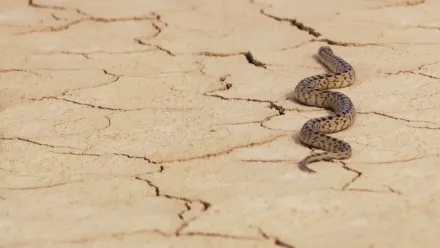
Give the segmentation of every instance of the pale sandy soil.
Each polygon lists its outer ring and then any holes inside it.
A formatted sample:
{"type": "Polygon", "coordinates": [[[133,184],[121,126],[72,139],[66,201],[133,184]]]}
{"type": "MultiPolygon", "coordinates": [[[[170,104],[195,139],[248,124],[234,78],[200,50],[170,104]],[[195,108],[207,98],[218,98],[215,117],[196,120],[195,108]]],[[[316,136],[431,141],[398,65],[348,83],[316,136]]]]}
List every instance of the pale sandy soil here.
{"type": "Polygon", "coordinates": [[[0,248],[165,247],[216,248],[222,247],[345,248],[440,247],[440,0],[291,0],[143,0],[34,0],[1,0],[0,8],[0,248]],[[340,90],[352,99],[360,115],[351,129],[333,135],[350,143],[355,151],[344,167],[341,162],[319,162],[310,166],[319,173],[312,175],[299,172],[297,162],[310,153],[310,149],[300,144],[296,136],[303,123],[309,118],[327,115],[325,110],[302,105],[284,98],[302,78],[326,71],[313,57],[320,46],[327,44],[355,67],[359,80],[355,85],[340,90]]]}

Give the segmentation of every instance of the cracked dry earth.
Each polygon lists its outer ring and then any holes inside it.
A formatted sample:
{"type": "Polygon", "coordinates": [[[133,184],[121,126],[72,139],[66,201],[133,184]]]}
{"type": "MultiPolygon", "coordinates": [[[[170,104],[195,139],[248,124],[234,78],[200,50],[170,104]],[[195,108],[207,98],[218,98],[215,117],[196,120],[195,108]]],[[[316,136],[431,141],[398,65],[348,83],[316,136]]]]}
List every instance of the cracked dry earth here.
{"type": "Polygon", "coordinates": [[[109,0],[1,0],[0,5],[0,216],[0,248],[67,247],[269,247],[300,248],[341,247],[375,248],[438,247],[440,224],[440,59],[440,19],[438,12],[440,0],[338,0],[280,1],[258,0],[165,0],[161,1],[109,0]],[[359,80],[354,86],[338,90],[351,98],[359,113],[355,124],[347,130],[332,135],[351,143],[354,156],[343,162],[320,162],[309,165],[319,173],[310,175],[299,170],[296,163],[313,151],[298,142],[297,134],[306,120],[328,114],[326,110],[305,106],[285,98],[300,80],[326,71],[313,57],[321,45],[330,45],[335,52],[353,65],[359,80]]]}

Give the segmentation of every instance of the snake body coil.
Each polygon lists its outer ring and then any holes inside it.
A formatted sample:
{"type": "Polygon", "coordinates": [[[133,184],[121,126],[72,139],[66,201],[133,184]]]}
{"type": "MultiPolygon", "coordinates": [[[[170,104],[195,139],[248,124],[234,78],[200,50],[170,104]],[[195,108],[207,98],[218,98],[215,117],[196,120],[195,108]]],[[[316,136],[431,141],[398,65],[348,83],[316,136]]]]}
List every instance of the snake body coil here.
{"type": "Polygon", "coordinates": [[[346,159],[352,156],[352,150],[350,145],[346,142],[326,135],[326,133],[332,133],[346,129],[354,123],[356,116],[356,110],[351,100],[345,94],[338,92],[330,91],[327,89],[346,87],[354,83],[356,79],[355,72],[352,66],[344,60],[334,54],[330,47],[324,46],[319,48],[318,55],[320,60],[324,64],[333,72],[331,73],[312,76],[304,79],[299,82],[294,91],[294,98],[305,105],[314,106],[331,109],[334,111],[330,116],[312,119],[306,122],[301,129],[299,137],[301,142],[312,147],[327,151],[322,153],[312,154],[303,159],[299,164],[299,168],[303,171],[311,173],[315,171],[307,167],[307,164],[321,160],[330,161],[334,159],[346,159]]]}

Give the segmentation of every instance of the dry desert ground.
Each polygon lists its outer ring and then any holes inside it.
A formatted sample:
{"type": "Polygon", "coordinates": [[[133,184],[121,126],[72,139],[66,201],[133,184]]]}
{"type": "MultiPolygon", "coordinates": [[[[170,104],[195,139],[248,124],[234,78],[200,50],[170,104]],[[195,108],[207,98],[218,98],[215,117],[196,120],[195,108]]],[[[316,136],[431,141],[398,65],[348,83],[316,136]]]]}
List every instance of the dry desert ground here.
{"type": "Polygon", "coordinates": [[[163,248],[167,247],[210,248],[329,248],[415,248],[440,247],[440,0],[181,0],[0,0],[0,248],[163,248]],[[302,78],[326,72],[314,56],[324,44],[355,67],[358,80],[354,85],[338,90],[351,98],[358,112],[357,120],[349,129],[332,135],[351,143],[353,156],[345,161],[319,162],[309,165],[319,173],[309,174],[298,170],[297,163],[313,151],[298,141],[297,134],[307,119],[328,115],[328,110],[304,105],[285,98],[302,78]]]}

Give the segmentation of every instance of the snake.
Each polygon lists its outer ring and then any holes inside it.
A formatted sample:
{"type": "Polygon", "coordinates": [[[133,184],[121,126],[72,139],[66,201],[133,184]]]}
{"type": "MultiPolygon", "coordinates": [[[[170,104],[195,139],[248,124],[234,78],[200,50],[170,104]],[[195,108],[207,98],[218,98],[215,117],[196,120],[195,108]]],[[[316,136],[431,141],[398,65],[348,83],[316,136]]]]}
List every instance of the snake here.
{"type": "Polygon", "coordinates": [[[325,151],[323,152],[310,154],[300,161],[298,166],[301,171],[312,173],[316,172],[308,167],[307,164],[319,161],[328,161],[348,159],[352,156],[352,149],[349,143],[343,140],[326,135],[347,129],[353,124],[356,118],[356,110],[350,98],[346,95],[342,93],[329,90],[330,89],[344,88],[355,83],[356,77],[354,69],[350,64],[340,57],[335,55],[329,46],[321,46],[318,51],[318,59],[332,72],[324,74],[316,75],[302,79],[294,89],[293,96],[296,100],[305,105],[319,107],[334,110],[329,116],[309,119],[302,127],[299,133],[299,140],[304,144],[311,148],[317,148],[325,151]]]}

